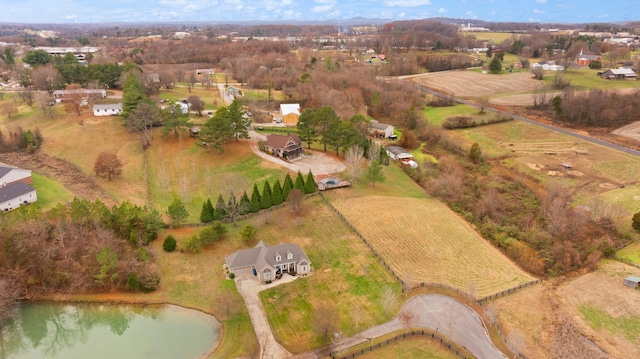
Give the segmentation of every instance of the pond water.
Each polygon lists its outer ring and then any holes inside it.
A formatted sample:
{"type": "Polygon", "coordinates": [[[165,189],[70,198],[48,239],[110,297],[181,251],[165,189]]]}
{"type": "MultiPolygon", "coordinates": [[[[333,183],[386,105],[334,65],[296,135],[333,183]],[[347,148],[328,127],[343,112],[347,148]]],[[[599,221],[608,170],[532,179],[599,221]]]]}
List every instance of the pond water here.
{"type": "Polygon", "coordinates": [[[158,358],[201,358],[218,343],[221,325],[214,317],[197,311],[169,305],[124,305],[40,302],[31,303],[26,302],[20,305],[17,316],[0,328],[0,359],[29,358],[62,358],[66,359],[85,358],[158,358]]]}

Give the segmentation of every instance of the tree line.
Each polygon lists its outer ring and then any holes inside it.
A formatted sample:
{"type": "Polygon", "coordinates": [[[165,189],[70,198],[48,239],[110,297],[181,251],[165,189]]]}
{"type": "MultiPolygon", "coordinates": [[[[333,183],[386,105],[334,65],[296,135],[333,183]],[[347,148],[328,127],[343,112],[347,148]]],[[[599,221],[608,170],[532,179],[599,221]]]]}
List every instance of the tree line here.
{"type": "Polygon", "coordinates": [[[104,292],[113,290],[152,291],[159,285],[160,277],[154,261],[154,256],[147,246],[149,242],[156,239],[158,232],[164,225],[158,212],[126,202],[108,209],[100,200],[92,201],[75,198],[69,205],[59,204],[47,213],[42,213],[36,205],[21,208],[11,215],[0,218],[0,292],[0,319],[5,319],[12,314],[12,305],[17,300],[52,293],[81,293],[104,292]]]}

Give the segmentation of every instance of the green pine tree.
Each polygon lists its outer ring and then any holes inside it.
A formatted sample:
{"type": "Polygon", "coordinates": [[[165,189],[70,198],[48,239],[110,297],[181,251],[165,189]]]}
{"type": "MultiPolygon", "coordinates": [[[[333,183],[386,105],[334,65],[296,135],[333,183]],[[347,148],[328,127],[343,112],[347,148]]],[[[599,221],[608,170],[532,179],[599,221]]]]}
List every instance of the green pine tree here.
{"type": "Polygon", "coordinates": [[[289,173],[288,172],[285,178],[284,183],[282,187],[282,195],[283,201],[286,201],[291,190],[293,189],[294,185],[289,173]]]}
{"type": "Polygon", "coordinates": [[[188,218],[189,214],[184,205],[178,198],[174,198],[173,202],[170,204],[166,213],[170,217],[171,223],[174,226],[180,225],[180,223],[185,221],[188,218]]]}
{"type": "Polygon", "coordinates": [[[283,198],[281,186],[279,180],[276,180],[272,190],[272,203],[274,206],[283,203],[284,199],[283,198]]]}
{"type": "Polygon", "coordinates": [[[366,176],[371,182],[373,187],[375,188],[375,183],[378,182],[384,182],[385,178],[382,167],[378,161],[373,161],[367,168],[366,176]]]}
{"type": "Polygon", "coordinates": [[[295,185],[294,183],[294,188],[300,190],[303,194],[305,191],[305,183],[302,175],[300,171],[298,171],[296,178],[295,185]]]}
{"type": "Polygon", "coordinates": [[[215,208],[214,208],[210,199],[209,197],[207,200],[207,209],[212,220],[215,218],[215,208]]]}
{"type": "Polygon", "coordinates": [[[261,208],[264,209],[270,208],[272,206],[271,189],[269,184],[266,180],[265,183],[261,197],[261,208]]]}
{"type": "Polygon", "coordinates": [[[259,193],[256,185],[254,185],[254,187],[249,207],[249,211],[250,213],[254,213],[258,212],[261,208],[260,195],[259,193]]]}
{"type": "Polygon", "coordinates": [[[250,209],[251,202],[246,192],[247,191],[244,191],[240,201],[240,214],[244,215],[245,214],[249,212],[249,207],[250,209]]]}
{"type": "Polygon", "coordinates": [[[304,193],[307,194],[314,193],[316,190],[316,185],[314,177],[311,171],[309,171],[305,182],[304,193]]]}
{"type": "Polygon", "coordinates": [[[208,207],[208,203],[209,202],[205,201],[202,206],[201,214],[200,215],[200,219],[202,223],[207,223],[213,221],[213,215],[209,209],[208,207]]]}
{"type": "Polygon", "coordinates": [[[223,198],[221,194],[220,194],[217,201],[214,214],[214,220],[221,220],[226,214],[226,206],[223,198]]]}

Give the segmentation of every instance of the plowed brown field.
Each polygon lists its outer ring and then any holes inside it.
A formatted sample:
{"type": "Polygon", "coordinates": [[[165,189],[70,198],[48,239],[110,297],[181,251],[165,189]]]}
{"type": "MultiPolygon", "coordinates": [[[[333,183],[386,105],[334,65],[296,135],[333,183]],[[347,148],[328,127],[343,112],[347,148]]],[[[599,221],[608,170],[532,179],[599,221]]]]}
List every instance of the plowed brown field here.
{"type": "Polygon", "coordinates": [[[447,71],[441,72],[428,73],[410,78],[415,82],[433,89],[451,94],[456,97],[469,98],[484,97],[499,94],[513,94],[521,92],[533,91],[542,85],[540,81],[533,79],[530,73],[526,72],[498,75],[487,74],[471,71],[447,71]]]}
{"type": "Polygon", "coordinates": [[[369,196],[350,199],[334,199],[333,204],[357,229],[371,244],[389,266],[409,285],[424,282],[446,284],[472,293],[477,297],[493,294],[535,279],[515,265],[511,261],[484,239],[465,221],[443,204],[434,199],[369,196]]]}

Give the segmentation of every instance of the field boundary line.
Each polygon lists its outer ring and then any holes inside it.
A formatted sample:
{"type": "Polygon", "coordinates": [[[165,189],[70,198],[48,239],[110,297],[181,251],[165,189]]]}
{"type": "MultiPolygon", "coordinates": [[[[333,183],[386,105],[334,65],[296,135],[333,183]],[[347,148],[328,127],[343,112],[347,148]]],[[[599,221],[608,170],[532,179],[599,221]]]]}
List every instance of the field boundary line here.
{"type": "Polygon", "coordinates": [[[335,359],[348,359],[357,357],[381,348],[387,345],[397,342],[398,340],[410,338],[417,336],[429,337],[438,341],[450,351],[456,354],[460,358],[465,359],[467,357],[454,347],[452,347],[452,342],[445,339],[438,335],[434,332],[429,330],[420,330],[418,331],[413,331],[400,334],[379,343],[360,350],[345,356],[341,356],[333,352],[329,354],[330,358],[335,359]]]}
{"type": "Polygon", "coordinates": [[[320,196],[324,201],[347,225],[365,244],[372,252],[375,256],[380,262],[389,272],[402,286],[402,293],[405,294],[408,292],[407,285],[384,260],[376,251],[373,247],[367,240],[346,218],[337,208],[330,203],[323,193],[319,192],[320,196]]]}

